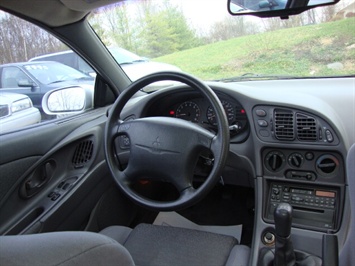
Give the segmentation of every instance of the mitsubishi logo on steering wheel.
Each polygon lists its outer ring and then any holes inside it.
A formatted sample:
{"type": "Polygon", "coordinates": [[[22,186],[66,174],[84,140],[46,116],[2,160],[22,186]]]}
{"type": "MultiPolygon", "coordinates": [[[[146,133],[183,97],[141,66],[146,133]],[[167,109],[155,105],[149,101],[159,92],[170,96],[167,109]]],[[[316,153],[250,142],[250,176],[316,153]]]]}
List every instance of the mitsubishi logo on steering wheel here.
{"type": "Polygon", "coordinates": [[[152,147],[152,151],[155,152],[159,153],[161,151],[160,146],[161,148],[161,143],[159,139],[159,135],[154,142],[153,140],[152,147]]]}

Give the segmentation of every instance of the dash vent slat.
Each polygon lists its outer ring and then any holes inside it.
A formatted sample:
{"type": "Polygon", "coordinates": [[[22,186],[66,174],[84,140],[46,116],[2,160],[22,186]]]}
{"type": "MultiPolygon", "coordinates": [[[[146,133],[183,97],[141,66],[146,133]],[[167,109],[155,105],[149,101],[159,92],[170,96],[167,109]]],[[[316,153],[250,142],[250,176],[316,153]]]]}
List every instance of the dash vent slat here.
{"type": "Polygon", "coordinates": [[[94,145],[92,140],[87,140],[80,142],[76,149],[73,156],[72,162],[75,168],[80,168],[84,166],[85,164],[91,160],[93,153],[93,151],[94,145]]]}
{"type": "Polygon", "coordinates": [[[282,140],[294,140],[295,136],[294,129],[294,115],[292,111],[288,110],[281,109],[277,109],[274,111],[275,131],[275,135],[277,139],[282,140]]]}
{"type": "Polygon", "coordinates": [[[302,141],[317,141],[317,130],[316,119],[313,117],[307,115],[301,114],[297,114],[296,116],[297,130],[297,138],[302,141]]]}

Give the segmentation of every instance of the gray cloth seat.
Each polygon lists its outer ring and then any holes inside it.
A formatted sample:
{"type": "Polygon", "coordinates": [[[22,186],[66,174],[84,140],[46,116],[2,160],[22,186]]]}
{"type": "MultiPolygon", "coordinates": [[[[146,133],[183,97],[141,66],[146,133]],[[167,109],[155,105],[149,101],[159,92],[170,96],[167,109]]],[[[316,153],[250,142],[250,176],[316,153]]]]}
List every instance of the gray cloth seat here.
{"type": "Polygon", "coordinates": [[[233,237],[195,230],[166,226],[159,226],[147,224],[140,224],[133,230],[126,227],[116,226],[109,227],[99,232],[114,239],[125,247],[131,255],[136,265],[167,265],[171,266],[200,265],[206,266],[211,265],[247,265],[249,258],[250,248],[243,245],[239,245],[237,240],[233,237]]]}
{"type": "Polygon", "coordinates": [[[248,264],[250,248],[239,244],[235,238],[207,232],[171,227],[140,224],[133,230],[127,227],[119,226],[108,227],[99,233],[85,232],[59,232],[14,236],[0,236],[0,264],[9,266],[16,265],[106,265],[122,265],[126,266],[135,265],[144,266],[152,265],[156,266],[163,265],[189,265],[196,266],[201,265],[205,266],[214,265],[238,265],[243,266],[248,264]]]}
{"type": "Polygon", "coordinates": [[[132,258],[127,250],[121,245],[114,240],[110,238],[100,234],[88,232],[56,232],[52,233],[45,233],[29,235],[11,236],[0,236],[0,265],[12,266],[13,265],[59,265],[63,266],[72,265],[123,265],[127,266],[134,265],[132,258]]]}

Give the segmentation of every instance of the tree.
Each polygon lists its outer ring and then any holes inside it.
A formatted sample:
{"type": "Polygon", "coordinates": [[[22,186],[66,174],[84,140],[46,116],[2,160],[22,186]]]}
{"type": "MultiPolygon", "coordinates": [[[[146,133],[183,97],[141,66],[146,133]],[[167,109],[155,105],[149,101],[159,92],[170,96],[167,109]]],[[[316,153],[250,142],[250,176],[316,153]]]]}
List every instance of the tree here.
{"type": "Polygon", "coordinates": [[[208,43],[220,41],[238,37],[246,35],[253,34],[257,33],[259,29],[250,21],[247,24],[244,17],[237,17],[227,16],[221,21],[215,22],[212,26],[207,38],[208,43]]]}
{"type": "Polygon", "coordinates": [[[106,30],[105,32],[104,26],[103,24],[105,23],[102,17],[98,11],[91,13],[89,17],[90,24],[91,26],[99,37],[100,37],[101,41],[107,46],[111,45],[111,39],[106,30]]]}
{"type": "Polygon", "coordinates": [[[140,24],[142,29],[140,35],[141,53],[149,57],[154,57],[179,51],[197,46],[199,42],[195,32],[190,27],[181,9],[173,5],[168,1],[163,2],[161,6],[152,5],[150,1],[146,1],[140,11],[140,24]]]}
{"type": "Polygon", "coordinates": [[[36,56],[59,51],[66,49],[66,46],[47,32],[34,25],[14,16],[4,13],[0,20],[0,44],[4,49],[0,50],[0,64],[16,62],[27,61],[31,58],[36,56]]]}
{"type": "Polygon", "coordinates": [[[112,7],[108,7],[104,9],[104,15],[108,23],[108,26],[110,30],[110,35],[113,40],[115,44],[128,50],[134,51],[136,50],[135,37],[135,33],[136,31],[134,25],[134,20],[130,16],[127,9],[127,4],[124,2],[122,2],[117,4],[112,7]]]}
{"type": "Polygon", "coordinates": [[[322,14],[322,22],[326,22],[331,20],[332,19],[333,19],[336,14],[336,7],[335,5],[331,5],[329,6],[328,6],[324,8],[324,12],[322,14]]]}

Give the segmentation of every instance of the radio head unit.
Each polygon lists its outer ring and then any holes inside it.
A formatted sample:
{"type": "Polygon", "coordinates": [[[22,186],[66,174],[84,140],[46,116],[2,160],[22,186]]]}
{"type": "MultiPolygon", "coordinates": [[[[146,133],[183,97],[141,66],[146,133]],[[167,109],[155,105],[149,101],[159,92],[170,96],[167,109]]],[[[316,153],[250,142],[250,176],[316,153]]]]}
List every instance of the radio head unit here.
{"type": "Polygon", "coordinates": [[[267,193],[267,203],[264,218],[268,221],[273,221],[273,214],[275,209],[278,204],[283,202],[288,203],[293,207],[293,225],[304,227],[310,227],[319,230],[334,230],[337,226],[337,220],[340,200],[339,199],[340,192],[339,188],[316,187],[318,186],[307,187],[295,184],[286,184],[279,182],[271,182],[267,193]]]}

